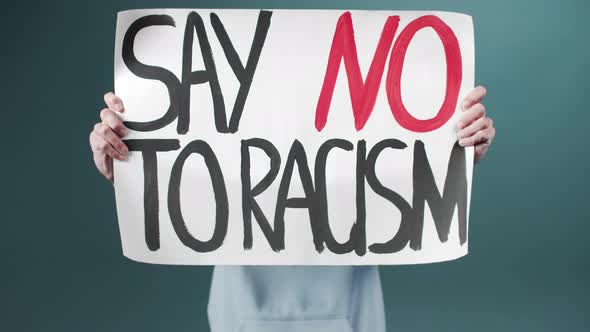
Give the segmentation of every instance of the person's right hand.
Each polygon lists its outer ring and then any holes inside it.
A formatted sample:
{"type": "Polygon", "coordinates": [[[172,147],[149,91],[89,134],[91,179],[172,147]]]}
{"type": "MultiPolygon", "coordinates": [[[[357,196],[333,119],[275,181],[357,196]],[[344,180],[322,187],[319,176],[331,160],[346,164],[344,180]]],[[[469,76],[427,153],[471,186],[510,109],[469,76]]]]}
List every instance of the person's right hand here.
{"type": "Polygon", "coordinates": [[[101,122],[96,123],[93,130],[90,134],[89,139],[95,165],[101,174],[103,174],[109,181],[113,182],[113,159],[123,160],[127,159],[128,149],[121,139],[129,132],[116,112],[121,113],[124,109],[121,99],[111,92],[107,92],[104,97],[104,100],[107,106],[100,113],[101,122]]]}

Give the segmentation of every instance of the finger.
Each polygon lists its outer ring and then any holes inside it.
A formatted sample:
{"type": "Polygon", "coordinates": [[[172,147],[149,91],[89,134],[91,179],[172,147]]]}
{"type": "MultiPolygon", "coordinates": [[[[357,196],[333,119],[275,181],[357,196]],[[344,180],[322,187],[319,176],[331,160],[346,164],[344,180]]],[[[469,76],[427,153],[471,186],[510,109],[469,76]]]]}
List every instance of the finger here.
{"type": "Polygon", "coordinates": [[[486,88],[482,86],[478,86],[472,90],[464,97],[461,106],[462,104],[462,109],[463,111],[467,110],[473,105],[477,103],[480,103],[481,101],[485,96],[487,92],[486,88]]]}
{"type": "Polygon", "coordinates": [[[112,110],[116,112],[122,112],[124,111],[124,107],[121,99],[113,93],[109,92],[104,95],[104,100],[107,106],[112,110]]]}
{"type": "Polygon", "coordinates": [[[490,143],[494,140],[496,132],[496,130],[494,126],[493,125],[493,121],[490,122],[490,126],[487,130],[489,131],[489,143],[490,143]]]}
{"type": "Polygon", "coordinates": [[[484,105],[480,103],[478,103],[473,105],[470,109],[465,112],[460,119],[457,124],[458,129],[462,129],[469,125],[474,121],[480,118],[485,116],[486,111],[484,105]]]}
{"type": "Polygon", "coordinates": [[[100,117],[103,122],[109,127],[120,137],[125,136],[128,132],[127,128],[124,125],[120,117],[115,114],[112,110],[105,108],[100,113],[100,117]]]}
{"type": "Polygon", "coordinates": [[[109,126],[104,123],[96,123],[94,130],[97,134],[101,136],[114,148],[115,148],[118,153],[122,155],[126,155],[128,153],[128,149],[126,145],[122,141],[113,131],[109,126]]]}
{"type": "Polygon", "coordinates": [[[107,155],[115,159],[122,160],[126,160],[125,156],[119,153],[103,136],[99,134],[95,131],[93,131],[90,138],[91,142],[92,151],[103,154],[103,155],[107,155]]]}
{"type": "Polygon", "coordinates": [[[113,181],[113,174],[112,159],[107,157],[104,155],[95,152],[93,158],[96,166],[100,173],[111,182],[113,181]]]}
{"type": "Polygon", "coordinates": [[[482,143],[484,144],[479,144],[474,147],[475,151],[475,162],[477,162],[481,160],[485,155],[490,145],[489,143],[482,143]]]}
{"type": "Polygon", "coordinates": [[[462,146],[471,146],[483,143],[491,143],[491,137],[493,128],[486,128],[488,129],[478,131],[473,135],[469,137],[463,138],[459,140],[459,144],[462,146]]]}
{"type": "Polygon", "coordinates": [[[491,126],[491,119],[490,119],[486,117],[480,117],[469,125],[458,132],[458,137],[459,139],[469,137],[473,135],[477,132],[481,130],[483,130],[491,126]]]}

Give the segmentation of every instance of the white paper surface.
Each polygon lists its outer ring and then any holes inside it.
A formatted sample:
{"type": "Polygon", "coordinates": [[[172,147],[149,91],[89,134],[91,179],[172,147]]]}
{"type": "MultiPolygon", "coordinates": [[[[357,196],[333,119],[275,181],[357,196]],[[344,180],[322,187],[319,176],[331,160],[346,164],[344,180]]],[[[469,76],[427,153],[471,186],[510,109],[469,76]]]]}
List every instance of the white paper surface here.
{"type": "MultiPolygon", "coordinates": [[[[452,147],[456,141],[456,123],[460,116],[460,103],[456,100],[456,113],[441,127],[428,132],[418,132],[406,129],[393,117],[386,89],[391,51],[405,27],[420,17],[431,15],[441,20],[452,30],[460,47],[461,75],[458,101],[474,87],[474,37],[471,17],[463,14],[443,12],[379,11],[350,11],[361,74],[365,80],[387,17],[399,15],[399,22],[385,64],[372,112],[363,128],[357,131],[344,61],[340,65],[325,126],[319,131],[316,127],[316,112],[337,24],[345,10],[271,10],[268,30],[244,105],[236,133],[221,133],[216,129],[211,85],[208,81],[190,86],[190,121],[186,134],[179,134],[176,119],[159,129],[151,131],[131,131],[124,139],[179,139],[179,150],[156,153],[158,192],[158,246],[154,251],[146,243],[144,199],[144,157],[141,151],[130,152],[128,161],[115,162],[115,186],[118,218],[124,256],[133,260],[151,263],[208,265],[217,264],[294,264],[317,265],[408,264],[443,261],[457,258],[467,254],[467,241],[461,244],[459,234],[458,209],[454,207],[447,240],[443,242],[438,235],[429,203],[425,203],[420,250],[411,249],[408,242],[401,250],[390,253],[375,253],[368,249],[372,244],[387,242],[397,234],[401,220],[401,210],[381,195],[364,179],[366,240],[365,253],[361,255],[355,250],[345,253],[334,253],[324,244],[320,253],[314,244],[309,209],[286,207],[284,217],[284,249],[272,250],[256,218],[252,216],[252,248],[245,249],[241,169],[243,163],[241,149],[242,140],[261,138],[272,143],[280,155],[280,170],[270,186],[254,198],[274,229],[278,190],[294,140],[301,141],[314,185],[316,155],[320,146],[328,140],[337,138],[349,141],[353,147],[352,152],[336,148],[328,154],[326,166],[327,213],[331,232],[336,242],[345,243],[349,239],[352,225],[357,221],[356,184],[358,140],[366,141],[366,155],[379,141],[395,138],[408,146],[404,149],[385,148],[376,160],[375,173],[381,184],[396,193],[413,207],[413,171],[415,141],[422,141],[438,190],[442,196],[452,147]],[[210,252],[198,252],[183,243],[172,223],[168,204],[172,166],[188,143],[197,140],[205,141],[214,153],[222,172],[227,199],[227,229],[219,246],[210,252]]],[[[132,49],[139,63],[168,69],[181,83],[183,67],[183,43],[187,18],[193,10],[202,18],[229,122],[240,86],[212,24],[211,13],[215,13],[222,23],[244,67],[248,62],[260,10],[178,9],[127,10],[118,14],[115,48],[115,92],[124,101],[125,111],[122,115],[125,121],[145,122],[160,119],[170,106],[169,90],[160,80],[137,77],[123,60],[123,40],[130,26],[139,19],[151,15],[164,15],[174,20],[175,26],[148,26],[137,32],[132,49]]],[[[407,47],[400,81],[403,104],[414,118],[421,120],[435,118],[445,97],[447,78],[447,65],[443,44],[434,29],[427,27],[417,31],[407,47]]],[[[189,235],[203,242],[210,240],[216,224],[216,203],[211,178],[200,154],[191,154],[184,165],[179,190],[180,210],[189,235]]],[[[250,148],[250,174],[252,188],[269,172],[269,158],[261,149],[250,148]]],[[[288,198],[305,196],[296,162],[288,191],[288,198]]],[[[204,70],[205,66],[197,33],[194,32],[192,71],[204,70]]],[[[467,206],[465,211],[468,217],[473,163],[473,150],[469,147],[466,151],[467,206]]]]}

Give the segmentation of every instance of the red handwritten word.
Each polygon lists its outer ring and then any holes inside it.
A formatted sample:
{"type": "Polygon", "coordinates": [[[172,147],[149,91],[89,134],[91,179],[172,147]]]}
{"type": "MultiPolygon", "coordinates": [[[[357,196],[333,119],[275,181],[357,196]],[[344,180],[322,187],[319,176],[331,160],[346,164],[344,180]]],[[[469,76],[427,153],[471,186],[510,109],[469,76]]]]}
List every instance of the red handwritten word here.
{"type": "MultiPolygon", "coordinates": [[[[452,29],[436,16],[428,15],[417,18],[407,25],[401,32],[392,48],[386,81],[386,90],[391,112],[398,123],[406,129],[416,132],[428,132],[438,129],[448,121],[452,116],[457,103],[462,77],[462,61],[459,43],[452,29]],[[443,104],[435,117],[424,120],[418,119],[411,115],[405,107],[401,97],[401,75],[406,52],[409,44],[417,31],[430,26],[437,34],[442,42],[446,57],[447,77],[445,97],[443,104]]],[[[352,21],[350,12],[345,12],[338,20],[330,52],[326,71],[316,110],[315,126],[319,132],[325,127],[341,60],[344,61],[355,124],[355,129],[359,132],[364,126],[373,110],[384,69],[388,51],[391,47],[400,20],[399,16],[392,16],[388,17],[383,28],[371,65],[364,83],[359,65],[352,21]]]]}

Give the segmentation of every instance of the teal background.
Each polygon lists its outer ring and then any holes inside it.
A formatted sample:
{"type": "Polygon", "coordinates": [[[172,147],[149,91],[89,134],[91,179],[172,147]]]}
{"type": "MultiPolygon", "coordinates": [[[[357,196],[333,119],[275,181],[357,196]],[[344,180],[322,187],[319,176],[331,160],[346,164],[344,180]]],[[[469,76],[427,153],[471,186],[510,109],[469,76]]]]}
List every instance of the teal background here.
{"type": "Polygon", "coordinates": [[[116,12],[123,9],[157,7],[389,9],[393,10],[430,9],[465,12],[474,16],[476,43],[476,82],[488,86],[487,109],[497,128],[497,137],[488,155],[475,170],[470,233],[470,255],[460,260],[441,264],[381,268],[389,331],[590,331],[590,263],[588,191],[588,126],[590,118],[587,105],[590,50],[586,18],[590,7],[586,1],[379,1],[108,1],[2,2],[1,56],[2,172],[0,248],[1,256],[0,331],[207,331],[206,308],[212,267],[171,267],[135,263],[122,256],[112,187],[95,171],[87,138],[102,106],[103,93],[112,89],[114,32],[116,12]]]}

